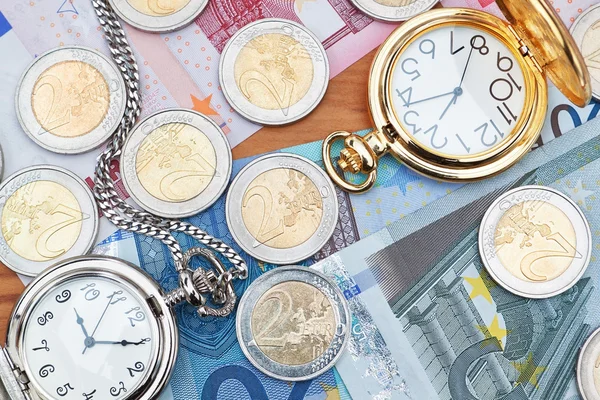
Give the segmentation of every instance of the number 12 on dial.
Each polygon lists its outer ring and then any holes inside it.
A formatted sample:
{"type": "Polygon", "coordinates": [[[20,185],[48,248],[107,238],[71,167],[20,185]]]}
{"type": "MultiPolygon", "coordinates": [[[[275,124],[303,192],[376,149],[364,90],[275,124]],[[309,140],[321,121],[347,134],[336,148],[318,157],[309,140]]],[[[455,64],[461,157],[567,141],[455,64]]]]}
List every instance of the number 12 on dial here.
{"type": "Polygon", "coordinates": [[[398,59],[392,80],[392,101],[394,112],[404,128],[419,144],[431,151],[453,156],[461,156],[481,153],[504,142],[522,114],[525,101],[524,78],[515,50],[511,50],[499,39],[490,33],[470,27],[449,25],[426,33],[413,40],[398,59]]]}
{"type": "Polygon", "coordinates": [[[369,105],[375,129],[363,137],[343,131],[334,132],[324,141],[323,156],[326,169],[333,181],[349,192],[360,193],[370,189],[376,182],[378,159],[388,152],[416,171],[438,179],[452,181],[472,181],[488,177],[506,170],[526,154],[539,137],[547,111],[547,76],[574,103],[582,107],[591,99],[590,79],[584,60],[566,28],[552,7],[544,0],[496,0],[509,23],[485,12],[463,8],[450,8],[431,10],[409,20],[393,32],[380,48],[373,62],[369,82],[369,105]],[[349,182],[333,165],[331,152],[333,141],[344,140],[344,147],[339,153],[338,164],[342,171],[369,175],[362,183],[349,182]]]}

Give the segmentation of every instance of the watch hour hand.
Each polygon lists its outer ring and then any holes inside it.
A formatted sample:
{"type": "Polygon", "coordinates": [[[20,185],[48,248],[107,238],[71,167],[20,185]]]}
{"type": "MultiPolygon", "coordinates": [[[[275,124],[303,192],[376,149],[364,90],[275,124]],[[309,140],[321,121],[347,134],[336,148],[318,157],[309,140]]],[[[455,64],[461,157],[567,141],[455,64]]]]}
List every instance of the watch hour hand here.
{"type": "Polygon", "coordinates": [[[136,346],[150,342],[150,338],[144,338],[139,341],[135,342],[127,341],[129,340],[113,341],[95,341],[95,344],[115,344],[125,346],[130,345],[134,345],[136,346]]]}
{"type": "Polygon", "coordinates": [[[86,339],[90,337],[84,325],[84,321],[83,318],[80,317],[76,309],[74,307],[74,310],[76,314],[77,319],[76,320],[77,324],[80,325],[81,328],[84,334],[86,339]]]}

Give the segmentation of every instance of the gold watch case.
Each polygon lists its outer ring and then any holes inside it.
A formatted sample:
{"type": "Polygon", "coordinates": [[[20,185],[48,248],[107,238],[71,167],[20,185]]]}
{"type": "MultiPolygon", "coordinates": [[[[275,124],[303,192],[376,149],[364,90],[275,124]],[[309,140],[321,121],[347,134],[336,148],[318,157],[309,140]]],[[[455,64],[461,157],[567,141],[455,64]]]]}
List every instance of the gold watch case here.
{"type": "Polygon", "coordinates": [[[378,159],[388,152],[411,168],[422,174],[441,180],[470,182],[495,175],[507,169],[524,156],[536,141],[543,126],[547,108],[547,90],[546,75],[576,105],[583,106],[591,100],[591,87],[589,75],[582,56],[563,23],[545,0],[496,0],[499,6],[508,19],[508,23],[490,14],[476,10],[461,8],[447,8],[431,10],[413,18],[395,30],[381,46],[372,64],[368,92],[368,102],[375,129],[363,137],[343,131],[334,132],[325,139],[323,146],[323,158],[327,172],[335,183],[348,192],[361,193],[370,189],[376,182],[378,159]],[[391,81],[396,62],[406,47],[427,31],[447,26],[466,26],[483,31],[496,37],[510,50],[518,61],[524,76],[525,100],[523,110],[508,139],[482,153],[464,156],[452,156],[426,148],[418,142],[403,128],[392,106],[391,81]],[[344,146],[339,155],[338,164],[342,171],[337,171],[331,159],[331,150],[333,143],[339,140],[344,140],[344,146]],[[349,182],[342,176],[343,172],[362,173],[368,176],[360,185],[349,182]]]}

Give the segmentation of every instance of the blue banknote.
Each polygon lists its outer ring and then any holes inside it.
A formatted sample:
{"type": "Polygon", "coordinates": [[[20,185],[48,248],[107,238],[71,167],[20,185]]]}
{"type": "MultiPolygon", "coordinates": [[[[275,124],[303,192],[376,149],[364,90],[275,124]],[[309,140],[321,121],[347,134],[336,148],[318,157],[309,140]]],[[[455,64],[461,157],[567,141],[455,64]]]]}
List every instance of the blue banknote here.
{"type": "MultiPolygon", "coordinates": [[[[165,398],[192,400],[197,398],[210,399],[342,399],[351,397],[344,381],[355,387],[366,377],[377,378],[382,400],[395,393],[410,394],[409,385],[403,378],[409,371],[402,371],[402,363],[391,375],[386,364],[390,359],[377,352],[385,348],[383,337],[375,332],[369,332],[371,341],[361,343],[361,356],[353,358],[353,368],[333,369],[311,382],[291,384],[269,378],[257,370],[245,359],[237,342],[235,331],[235,316],[217,319],[200,319],[190,306],[178,306],[176,310],[180,331],[181,346],[175,372],[165,398]]],[[[319,253],[303,263],[310,265],[410,215],[416,211],[459,189],[461,185],[435,181],[414,173],[388,155],[382,159],[376,187],[366,194],[354,197],[338,189],[337,194],[340,206],[339,220],[333,236],[319,253]]],[[[148,272],[167,290],[173,289],[178,282],[169,253],[161,243],[143,236],[117,231],[98,246],[96,252],[115,256],[131,261],[148,272]]],[[[236,283],[236,291],[240,296],[255,278],[274,266],[261,263],[246,255],[234,242],[226,224],[224,198],[222,198],[208,210],[191,218],[191,222],[233,246],[248,262],[250,273],[249,280],[236,283]]],[[[596,116],[599,106],[594,103],[583,110],[561,103],[549,114],[542,141],[549,141],[596,116]]],[[[282,150],[306,157],[322,166],[320,141],[282,150]]],[[[249,162],[257,157],[234,161],[233,176],[249,162]]],[[[184,235],[177,236],[185,249],[198,244],[184,235]]],[[[366,337],[366,331],[357,333],[358,337],[366,337]]]]}
{"type": "Polygon", "coordinates": [[[600,271],[600,146],[600,120],[596,119],[529,154],[515,167],[497,177],[465,186],[314,265],[336,280],[348,299],[354,316],[352,341],[348,351],[336,366],[353,398],[495,400],[535,400],[579,399],[575,375],[575,365],[580,347],[592,331],[600,327],[600,294],[598,290],[600,271]],[[524,185],[545,185],[556,189],[570,197],[582,210],[590,225],[592,236],[591,262],[583,277],[569,290],[553,298],[537,300],[522,298],[507,291],[494,282],[483,267],[478,248],[478,228],[484,212],[497,197],[511,188],[524,185]],[[345,378],[363,376],[360,381],[345,378]]]}
{"type": "MultiPolygon", "coordinates": [[[[184,400],[201,399],[345,399],[350,397],[336,368],[311,381],[292,384],[269,378],[253,367],[245,358],[237,342],[234,315],[226,318],[199,318],[191,306],[181,305],[176,308],[179,326],[181,346],[175,371],[165,397],[184,400]]],[[[320,252],[302,264],[309,265],[324,258],[374,232],[430,202],[447,194],[459,186],[427,180],[391,159],[383,162],[378,187],[365,196],[350,196],[341,190],[337,191],[340,208],[339,221],[332,237],[320,252]]],[[[139,265],[146,271],[167,291],[176,287],[178,278],[169,252],[161,243],[153,239],[123,231],[117,231],[105,240],[95,249],[96,253],[115,256],[139,265]]],[[[261,263],[245,254],[235,243],[227,227],[225,215],[225,201],[224,196],[207,211],[193,217],[189,221],[233,246],[247,261],[249,268],[249,279],[235,283],[236,292],[241,296],[249,284],[260,275],[275,266],[261,263]]],[[[321,143],[317,142],[282,150],[307,157],[322,166],[321,143]]],[[[196,246],[196,241],[184,235],[175,234],[184,248],[196,246]]],[[[234,161],[233,176],[249,162],[257,157],[234,161]]]]}

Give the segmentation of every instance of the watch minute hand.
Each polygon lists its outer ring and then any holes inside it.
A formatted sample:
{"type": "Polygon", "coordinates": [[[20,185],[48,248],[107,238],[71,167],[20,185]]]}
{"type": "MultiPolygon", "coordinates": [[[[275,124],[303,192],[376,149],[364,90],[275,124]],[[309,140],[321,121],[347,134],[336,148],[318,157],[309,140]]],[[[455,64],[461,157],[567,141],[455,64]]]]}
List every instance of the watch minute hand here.
{"type": "Polygon", "coordinates": [[[460,82],[458,87],[461,88],[468,68],[473,51],[474,48],[472,44],[471,46],[471,50],[470,50],[468,58],[463,71],[460,82]]]}
{"type": "MultiPolygon", "coordinates": [[[[112,302],[113,298],[118,294],[123,293],[119,291],[115,291],[115,292],[108,296],[107,295],[108,301],[105,308],[98,321],[92,333],[91,337],[93,338],[93,337],[97,330],[107,311],[112,302]]],[[[85,353],[89,347],[87,345],[84,349],[82,354],[86,354],[85,353]]]]}
{"type": "Polygon", "coordinates": [[[438,95],[423,99],[412,102],[409,103],[404,106],[409,107],[411,107],[409,106],[430,100],[432,100],[438,98],[447,96],[454,93],[455,92],[454,90],[452,91],[438,95]]]}

